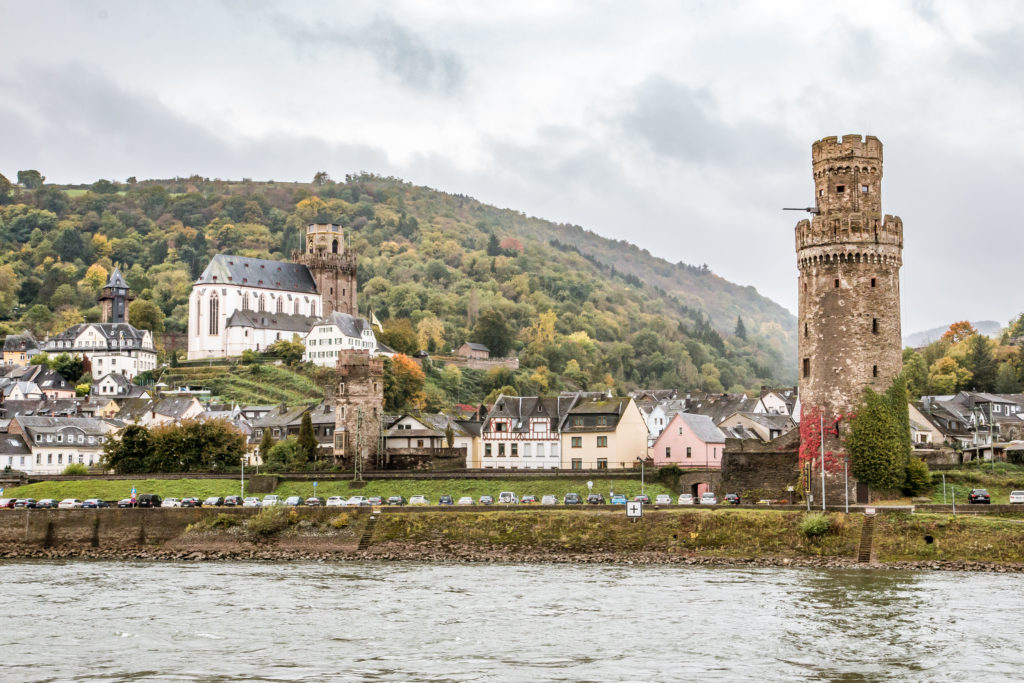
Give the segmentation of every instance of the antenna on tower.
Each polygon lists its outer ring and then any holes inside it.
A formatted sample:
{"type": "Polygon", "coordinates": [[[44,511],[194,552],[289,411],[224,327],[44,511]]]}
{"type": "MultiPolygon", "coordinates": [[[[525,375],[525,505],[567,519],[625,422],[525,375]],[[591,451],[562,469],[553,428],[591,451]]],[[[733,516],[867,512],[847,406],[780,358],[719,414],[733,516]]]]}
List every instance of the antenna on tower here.
{"type": "Polygon", "coordinates": [[[820,215],[820,209],[816,206],[814,207],[807,207],[799,208],[785,207],[781,210],[788,211],[804,211],[816,215],[820,215]]]}

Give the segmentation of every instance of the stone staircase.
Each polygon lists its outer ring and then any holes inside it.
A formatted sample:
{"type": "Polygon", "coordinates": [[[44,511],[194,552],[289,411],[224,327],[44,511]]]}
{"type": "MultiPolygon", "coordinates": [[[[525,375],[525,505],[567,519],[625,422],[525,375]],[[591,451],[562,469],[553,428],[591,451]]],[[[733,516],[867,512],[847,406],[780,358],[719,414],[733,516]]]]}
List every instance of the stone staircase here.
{"type": "Polygon", "coordinates": [[[357,551],[363,551],[369,548],[374,530],[380,515],[379,511],[371,513],[366,526],[358,544],[357,551]]]}
{"type": "Polygon", "coordinates": [[[860,543],[858,553],[858,562],[863,563],[868,563],[872,561],[873,532],[875,523],[875,515],[864,515],[860,543]]]}

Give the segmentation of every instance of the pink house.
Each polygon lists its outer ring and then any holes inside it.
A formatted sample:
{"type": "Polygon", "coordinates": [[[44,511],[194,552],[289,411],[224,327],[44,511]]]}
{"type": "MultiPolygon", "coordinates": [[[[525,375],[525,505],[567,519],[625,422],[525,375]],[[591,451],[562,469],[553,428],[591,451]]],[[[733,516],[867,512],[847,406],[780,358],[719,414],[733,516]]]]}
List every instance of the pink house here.
{"type": "Polygon", "coordinates": [[[702,415],[683,413],[676,413],[655,442],[652,454],[655,466],[677,465],[682,468],[701,468],[720,469],[725,441],[725,434],[716,427],[710,417],[702,415]]]}

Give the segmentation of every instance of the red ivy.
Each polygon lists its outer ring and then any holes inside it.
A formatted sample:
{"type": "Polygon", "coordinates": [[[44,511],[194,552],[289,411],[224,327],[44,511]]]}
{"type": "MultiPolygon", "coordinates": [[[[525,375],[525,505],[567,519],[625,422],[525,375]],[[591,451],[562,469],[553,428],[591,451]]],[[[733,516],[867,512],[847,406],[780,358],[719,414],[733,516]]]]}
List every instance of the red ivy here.
{"type": "MultiPolygon", "coordinates": [[[[811,463],[813,468],[820,468],[822,460],[821,447],[821,419],[822,413],[821,409],[813,406],[807,407],[801,406],[799,463],[801,467],[801,472],[805,471],[807,463],[811,463]]],[[[831,450],[826,450],[824,454],[825,472],[834,473],[843,471],[845,459],[844,453],[837,453],[831,450]]],[[[834,417],[824,419],[824,430],[826,436],[838,437],[841,423],[844,418],[843,414],[838,414],[834,417]]]]}

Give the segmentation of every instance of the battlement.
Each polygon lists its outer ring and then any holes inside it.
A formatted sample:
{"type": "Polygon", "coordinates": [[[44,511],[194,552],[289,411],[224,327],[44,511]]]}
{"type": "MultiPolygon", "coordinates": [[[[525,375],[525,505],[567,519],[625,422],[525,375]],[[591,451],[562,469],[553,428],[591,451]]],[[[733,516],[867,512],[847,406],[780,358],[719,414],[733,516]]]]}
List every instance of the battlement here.
{"type": "Polygon", "coordinates": [[[843,137],[831,136],[825,137],[812,144],[812,161],[815,165],[827,161],[864,159],[876,160],[880,163],[883,158],[881,141],[876,137],[871,135],[863,136],[855,134],[841,136],[843,137]]]}
{"type": "Polygon", "coordinates": [[[875,245],[886,245],[902,249],[903,243],[903,225],[900,217],[888,215],[881,219],[875,216],[858,213],[851,213],[843,215],[815,216],[811,220],[805,219],[798,222],[795,229],[796,245],[798,252],[805,249],[824,247],[832,247],[842,249],[849,247],[861,249],[875,245]]]}
{"type": "Polygon", "coordinates": [[[342,234],[343,230],[341,226],[336,224],[311,224],[307,226],[307,235],[323,233],[331,233],[342,234]]]}
{"type": "Polygon", "coordinates": [[[360,376],[374,376],[383,375],[383,357],[371,357],[369,351],[362,349],[343,349],[338,351],[336,370],[339,377],[347,377],[354,374],[360,376]]]}

